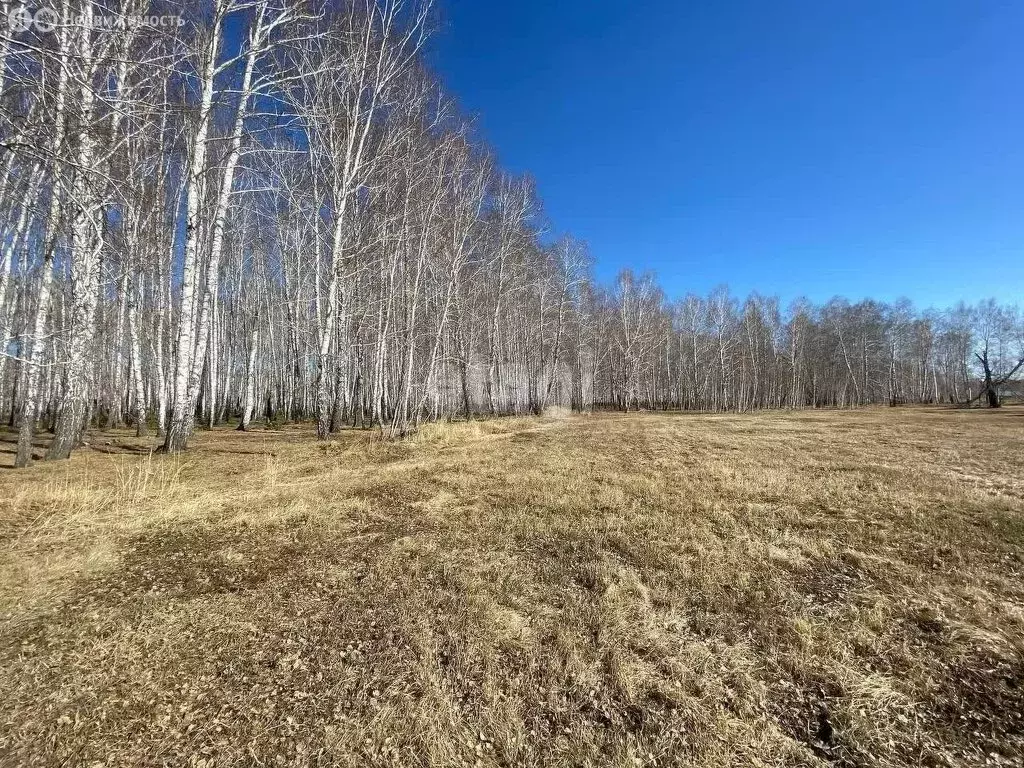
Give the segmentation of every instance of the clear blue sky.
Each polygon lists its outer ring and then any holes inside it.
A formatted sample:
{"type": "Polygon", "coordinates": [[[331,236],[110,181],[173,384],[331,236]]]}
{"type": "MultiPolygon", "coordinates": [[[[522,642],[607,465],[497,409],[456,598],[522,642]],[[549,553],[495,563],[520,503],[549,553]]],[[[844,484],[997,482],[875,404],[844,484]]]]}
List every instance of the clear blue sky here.
{"type": "Polygon", "coordinates": [[[741,295],[754,290],[783,297],[911,298],[922,307],[990,296],[1009,301],[1024,301],[1024,3],[1006,0],[735,2],[548,0],[442,0],[443,28],[433,43],[432,61],[509,170],[533,173],[553,226],[588,241],[600,278],[609,279],[622,267],[654,271],[670,297],[706,292],[722,282],[741,295]]]}

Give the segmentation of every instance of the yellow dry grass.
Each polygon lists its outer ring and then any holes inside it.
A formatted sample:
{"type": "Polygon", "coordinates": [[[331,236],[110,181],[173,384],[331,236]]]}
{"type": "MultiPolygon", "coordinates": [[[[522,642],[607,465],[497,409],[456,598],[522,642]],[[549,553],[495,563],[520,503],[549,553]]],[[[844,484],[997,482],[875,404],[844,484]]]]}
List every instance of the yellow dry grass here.
{"type": "Polygon", "coordinates": [[[200,433],[185,457],[138,454],[132,437],[107,432],[67,463],[0,472],[0,765],[534,766],[1021,765],[1024,739],[1024,409],[996,412],[923,409],[721,415],[610,414],[431,425],[406,442],[384,443],[361,431],[318,445],[306,426],[274,431],[200,433]]]}

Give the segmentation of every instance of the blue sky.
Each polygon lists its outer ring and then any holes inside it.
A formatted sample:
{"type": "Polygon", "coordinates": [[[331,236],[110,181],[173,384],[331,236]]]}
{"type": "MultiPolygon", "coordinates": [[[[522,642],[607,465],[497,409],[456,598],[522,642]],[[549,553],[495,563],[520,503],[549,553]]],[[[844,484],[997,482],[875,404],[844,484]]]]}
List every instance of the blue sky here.
{"type": "Polygon", "coordinates": [[[802,295],[821,302],[834,295],[892,300],[903,295],[926,307],[991,296],[1010,302],[1024,300],[1024,3],[983,0],[938,1],[690,2],[651,0],[644,2],[442,0],[443,28],[433,43],[432,61],[507,169],[533,174],[553,227],[587,241],[602,280],[626,266],[654,272],[670,297],[706,292],[722,282],[741,295],[755,290],[789,299],[802,295]]]}

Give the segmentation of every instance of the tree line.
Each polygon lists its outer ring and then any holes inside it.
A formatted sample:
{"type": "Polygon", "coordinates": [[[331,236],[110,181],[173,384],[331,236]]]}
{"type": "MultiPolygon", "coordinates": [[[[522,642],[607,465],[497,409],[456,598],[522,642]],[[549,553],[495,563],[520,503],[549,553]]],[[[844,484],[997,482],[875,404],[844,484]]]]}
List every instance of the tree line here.
{"type": "MultiPolygon", "coordinates": [[[[503,172],[423,56],[435,19],[430,3],[416,0],[195,0],[56,0],[43,24],[10,25],[0,33],[0,415],[17,433],[17,466],[28,464],[38,431],[53,433],[45,456],[65,459],[90,427],[133,426],[139,436],[155,430],[169,453],[184,450],[197,425],[312,420],[323,440],[345,425],[375,427],[391,437],[405,435],[425,420],[543,411],[550,406],[733,410],[937,402],[998,404],[1024,364],[1024,325],[1018,308],[990,303],[919,312],[906,302],[781,302],[756,294],[740,300],[724,290],[670,302],[650,276],[624,272],[608,287],[595,280],[586,245],[570,237],[553,238],[531,180],[503,172]]],[[[9,0],[0,0],[4,20],[22,10],[9,0]]]]}

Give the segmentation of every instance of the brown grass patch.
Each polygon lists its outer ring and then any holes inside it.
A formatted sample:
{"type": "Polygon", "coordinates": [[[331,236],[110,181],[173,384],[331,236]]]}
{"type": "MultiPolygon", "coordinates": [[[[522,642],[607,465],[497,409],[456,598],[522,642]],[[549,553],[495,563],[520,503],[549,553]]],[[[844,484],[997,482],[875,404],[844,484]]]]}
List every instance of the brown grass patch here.
{"type": "Polygon", "coordinates": [[[151,456],[127,434],[111,434],[67,463],[0,472],[0,763],[7,765],[696,766],[1020,765],[1024,754],[1024,415],[1018,407],[997,412],[915,409],[722,415],[607,414],[430,425],[408,440],[385,444],[360,431],[318,445],[308,429],[201,433],[185,457],[151,456]]]}

